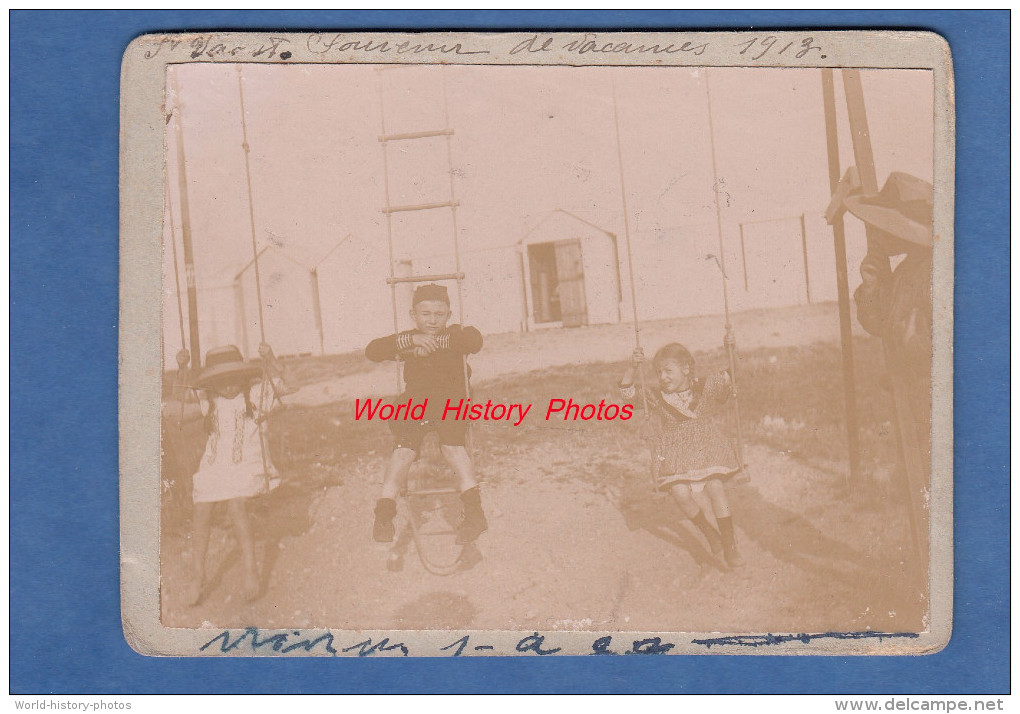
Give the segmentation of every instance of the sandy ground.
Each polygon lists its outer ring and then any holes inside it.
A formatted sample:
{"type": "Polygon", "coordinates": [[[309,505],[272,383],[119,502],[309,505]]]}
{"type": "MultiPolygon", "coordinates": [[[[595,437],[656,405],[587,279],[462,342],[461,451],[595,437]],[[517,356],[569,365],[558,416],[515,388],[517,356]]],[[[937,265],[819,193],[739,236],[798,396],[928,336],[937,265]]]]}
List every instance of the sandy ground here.
{"type": "MultiPolygon", "coordinates": [[[[402,501],[398,543],[388,547],[371,541],[372,513],[390,440],[384,426],[352,424],[339,399],[393,391],[392,365],[306,386],[288,402],[293,419],[314,419],[334,430],[313,438],[341,447],[313,465],[336,476],[322,481],[292,472],[282,488],[252,504],[263,580],[263,593],[251,604],[239,600],[240,567],[236,548],[224,517],[210,545],[208,595],[195,607],[186,607],[181,598],[189,571],[187,527],[164,527],[161,595],[164,624],[171,626],[383,629],[642,630],[662,631],[779,632],[922,629],[924,605],[908,588],[909,539],[902,507],[895,499],[878,499],[847,492],[843,464],[808,463],[757,442],[749,444],[746,455],[752,480],[728,489],[744,566],[728,571],[710,556],[704,543],[671,502],[649,489],[647,448],[634,431],[595,423],[530,422],[518,429],[502,426],[475,429],[475,454],[491,528],[461,556],[460,569],[445,577],[426,572],[407,528],[408,504],[402,501]]],[[[480,393],[535,370],[626,358],[633,344],[627,326],[494,336],[472,363],[480,393]]],[[[741,346],[775,346],[839,340],[834,305],[738,315],[734,322],[741,346]]],[[[649,348],[679,337],[695,350],[717,348],[722,336],[721,319],[716,316],[649,325],[642,336],[649,348]]],[[[438,496],[421,517],[429,529],[457,521],[457,507],[438,496]]],[[[452,562],[459,553],[448,535],[421,539],[430,559],[452,562]]],[[[442,480],[445,472],[431,451],[415,467],[415,473],[442,480]]],[[[316,450],[314,442],[292,442],[289,449],[316,450]]]]}

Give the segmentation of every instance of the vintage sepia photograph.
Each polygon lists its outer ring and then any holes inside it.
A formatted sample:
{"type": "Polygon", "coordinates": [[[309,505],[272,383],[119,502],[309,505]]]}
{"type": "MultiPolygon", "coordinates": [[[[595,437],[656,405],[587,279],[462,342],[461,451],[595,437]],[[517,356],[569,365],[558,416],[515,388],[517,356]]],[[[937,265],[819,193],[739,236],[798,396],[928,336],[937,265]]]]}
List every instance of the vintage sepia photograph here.
{"type": "MultiPolygon", "coordinates": [[[[623,653],[634,638],[611,641],[614,633],[657,633],[632,649],[674,647],[667,633],[700,633],[701,651],[789,632],[897,644],[932,630],[933,332],[952,329],[933,304],[938,95],[933,69],[755,66],[751,58],[800,50],[822,64],[825,46],[800,37],[757,37],[736,60],[744,66],[684,66],[683,43],[643,38],[615,51],[674,63],[661,65],[457,64],[377,55],[357,62],[162,61],[161,392],[157,521],[158,621],[161,627],[203,631],[217,653],[257,631],[428,631],[457,654],[489,654],[483,632],[607,636],[601,646],[623,653]]],[[[544,38],[521,35],[520,53],[536,52],[544,38]]],[[[337,40],[317,35],[305,47],[336,49],[337,40]]],[[[150,40],[149,53],[170,53],[171,45],[150,40]]]]}

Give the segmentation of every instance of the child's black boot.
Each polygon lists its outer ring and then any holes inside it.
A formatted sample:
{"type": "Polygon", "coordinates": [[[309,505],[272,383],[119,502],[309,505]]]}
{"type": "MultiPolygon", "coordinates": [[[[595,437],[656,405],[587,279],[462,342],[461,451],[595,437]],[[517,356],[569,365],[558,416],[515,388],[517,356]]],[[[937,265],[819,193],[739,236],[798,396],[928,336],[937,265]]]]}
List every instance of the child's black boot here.
{"type": "Polygon", "coordinates": [[[736,547],[734,531],[732,521],[732,517],[718,517],[717,521],[722,542],[725,560],[730,567],[735,568],[743,565],[743,560],[736,547]]]}
{"type": "Polygon", "coordinates": [[[373,529],[373,537],[376,542],[388,543],[393,541],[395,534],[395,528],[393,520],[397,513],[396,504],[393,499],[382,498],[377,501],[375,509],[375,519],[373,529]]]}
{"type": "Polygon", "coordinates": [[[722,540],[719,534],[708,521],[703,511],[700,511],[691,521],[702,532],[706,539],[713,555],[717,557],[722,556],[724,552],[724,548],[722,540]]]}
{"type": "Polygon", "coordinates": [[[480,489],[476,486],[461,493],[464,511],[464,517],[456,533],[456,544],[465,545],[474,541],[487,529],[488,525],[481,506],[480,489]]]}

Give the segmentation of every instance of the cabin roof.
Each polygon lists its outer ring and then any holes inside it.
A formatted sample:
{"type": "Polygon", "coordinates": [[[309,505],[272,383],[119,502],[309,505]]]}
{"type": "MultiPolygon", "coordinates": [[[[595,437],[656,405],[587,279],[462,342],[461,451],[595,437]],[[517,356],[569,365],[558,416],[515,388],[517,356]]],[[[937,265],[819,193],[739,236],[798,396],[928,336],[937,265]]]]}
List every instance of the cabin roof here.
{"type": "Polygon", "coordinates": [[[260,259],[270,250],[300,267],[307,272],[311,272],[311,269],[282,250],[272,245],[265,246],[237,272],[234,276],[235,281],[241,278],[243,274],[249,270],[254,265],[256,258],[260,259]]]}
{"type": "Polygon", "coordinates": [[[522,238],[518,241],[518,245],[533,242],[532,236],[538,232],[540,228],[556,215],[561,214],[574,221],[578,222],[610,237],[615,238],[615,234],[589,221],[582,218],[571,212],[561,208],[556,208],[551,211],[526,232],[522,238]]]}

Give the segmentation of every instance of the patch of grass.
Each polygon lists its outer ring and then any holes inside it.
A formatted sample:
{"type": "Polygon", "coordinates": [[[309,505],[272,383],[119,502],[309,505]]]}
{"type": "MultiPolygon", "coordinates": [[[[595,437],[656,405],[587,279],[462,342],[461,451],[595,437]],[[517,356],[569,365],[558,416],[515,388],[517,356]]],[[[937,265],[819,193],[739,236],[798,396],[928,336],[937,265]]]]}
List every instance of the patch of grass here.
{"type": "MultiPolygon", "coordinates": [[[[845,461],[848,457],[845,402],[841,351],[837,344],[819,343],[810,346],[760,349],[741,355],[738,371],[740,405],[745,432],[749,438],[809,461],[845,461]]],[[[874,338],[860,338],[855,341],[855,393],[860,431],[862,464],[875,466],[880,462],[895,462],[895,434],[890,424],[892,420],[891,394],[882,386],[883,365],[881,343],[874,338]]]]}

